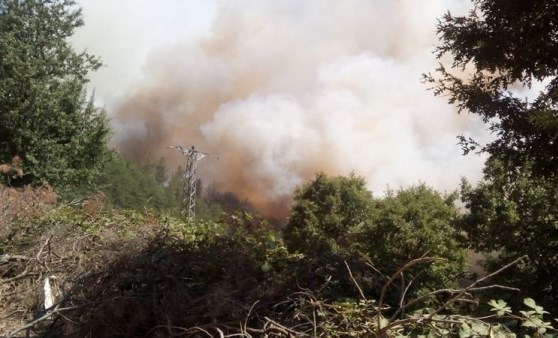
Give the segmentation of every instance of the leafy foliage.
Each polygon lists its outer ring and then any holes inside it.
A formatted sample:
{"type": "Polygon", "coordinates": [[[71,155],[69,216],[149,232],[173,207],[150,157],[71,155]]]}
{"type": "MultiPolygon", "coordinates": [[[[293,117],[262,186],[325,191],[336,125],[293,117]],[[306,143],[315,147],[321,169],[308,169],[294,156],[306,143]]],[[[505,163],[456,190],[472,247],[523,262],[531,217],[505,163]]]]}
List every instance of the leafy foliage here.
{"type": "Polygon", "coordinates": [[[173,210],[175,214],[179,214],[181,206],[181,197],[171,195],[171,191],[166,189],[163,184],[166,178],[157,176],[161,171],[156,169],[165,164],[160,162],[156,165],[152,164],[143,167],[132,161],[123,159],[119,154],[114,152],[101,174],[95,181],[95,189],[103,191],[107,196],[109,200],[115,207],[141,210],[145,208],[154,209],[159,211],[166,210],[173,210]]]}
{"type": "Polygon", "coordinates": [[[295,195],[295,202],[285,233],[285,239],[288,249],[313,257],[339,254],[343,256],[362,255],[373,262],[376,266],[393,271],[409,260],[428,254],[447,259],[444,263],[440,262],[427,266],[417,266],[411,277],[415,282],[408,292],[422,292],[427,288],[454,286],[458,277],[464,273],[465,255],[458,239],[459,235],[454,225],[459,214],[453,203],[457,194],[444,196],[423,184],[398,191],[389,190],[384,198],[373,198],[370,192],[366,189],[364,179],[357,177],[329,177],[320,173],[315,179],[298,189],[295,195]]]}
{"type": "Polygon", "coordinates": [[[287,245],[291,251],[298,251],[310,255],[316,255],[331,252],[337,252],[341,249],[348,249],[351,243],[346,236],[353,230],[369,219],[373,201],[371,193],[366,189],[364,179],[353,175],[346,177],[341,176],[329,177],[324,174],[318,174],[314,180],[304,185],[295,192],[294,203],[288,224],[285,230],[285,238],[287,245]]]}
{"type": "Polygon", "coordinates": [[[542,177],[533,174],[531,165],[527,164],[522,168],[513,174],[507,173],[500,161],[488,161],[485,171],[485,180],[474,188],[464,180],[462,187],[462,198],[468,211],[462,221],[461,228],[466,232],[469,246],[481,252],[497,252],[487,263],[489,268],[500,265],[504,261],[526,254],[530,260],[499,276],[503,282],[518,287],[541,302],[546,307],[553,311],[558,310],[558,297],[555,291],[558,286],[558,281],[555,272],[558,267],[558,183],[556,178],[542,177]]]}
{"type": "Polygon", "coordinates": [[[458,218],[458,211],[454,204],[457,194],[443,195],[424,184],[420,184],[396,191],[388,190],[385,197],[376,201],[374,214],[359,237],[359,242],[363,246],[362,251],[366,253],[377,265],[395,268],[410,260],[427,254],[431,256],[440,257],[448,260],[443,264],[431,264],[420,276],[416,275],[415,286],[434,288],[455,285],[458,277],[462,276],[465,270],[465,253],[459,241],[459,234],[455,224],[458,218]]]}
{"type": "Polygon", "coordinates": [[[68,40],[76,28],[82,25],[81,12],[73,7],[75,1],[67,0],[48,1],[44,0],[1,0],[0,6],[0,91],[0,163],[8,163],[17,156],[21,159],[23,172],[15,180],[11,180],[11,184],[43,183],[47,182],[57,187],[91,179],[106,157],[106,143],[109,132],[108,124],[103,111],[94,106],[93,99],[86,96],[87,74],[99,68],[101,64],[95,57],[84,52],[76,54],[68,40]]]}
{"type": "MultiPolygon", "coordinates": [[[[558,214],[557,149],[558,64],[556,60],[558,5],[550,1],[500,1],[474,0],[476,7],[466,18],[446,15],[437,28],[443,39],[437,57],[452,54],[454,72],[474,67],[468,80],[440,66],[437,77],[426,76],[438,95],[445,94],[461,109],[481,116],[497,136],[495,141],[481,148],[491,156],[485,170],[485,181],[475,188],[464,181],[461,194],[468,212],[462,219],[454,205],[456,194],[444,195],[422,184],[404,189],[387,191],[383,198],[374,198],[361,177],[331,177],[321,174],[295,191],[295,203],[283,238],[264,220],[242,210],[216,218],[222,209],[247,209],[248,204],[230,194],[213,191],[210,204],[198,203],[198,207],[214,219],[185,224],[175,217],[181,206],[182,185],[179,171],[170,175],[163,160],[141,166],[106,151],[107,122],[103,114],[84,93],[88,72],[99,68],[99,61],[86,53],[75,53],[66,40],[82,22],[72,0],[0,0],[0,171],[11,184],[51,182],[77,195],[99,190],[105,191],[56,207],[40,204],[32,191],[14,195],[13,189],[0,190],[11,209],[0,228],[0,316],[16,324],[9,331],[0,323],[0,331],[11,336],[32,327],[45,336],[223,336],[315,337],[319,336],[480,337],[550,336],[556,333],[546,309],[557,311],[558,214]],[[528,260],[519,259],[461,289],[455,286],[465,262],[458,229],[464,232],[467,245],[479,251],[497,253],[486,265],[490,270],[526,253],[528,260]],[[45,278],[57,278],[57,304],[45,310],[36,294],[45,278]],[[544,81],[547,89],[531,102],[517,98],[509,88],[518,84],[529,86],[536,81],[544,81]],[[493,290],[510,290],[509,286],[481,284],[489,277],[519,287],[534,298],[519,300],[493,290]],[[115,207],[135,210],[105,208],[104,197],[115,207]],[[475,309],[488,296],[498,297],[475,309]],[[106,159],[110,159],[99,175],[95,175],[106,159]]],[[[460,138],[465,151],[475,150],[475,140],[460,138]]],[[[39,193],[46,200],[57,199],[48,188],[39,193]]]]}
{"type": "Polygon", "coordinates": [[[497,139],[486,145],[479,145],[473,140],[459,137],[466,153],[479,147],[495,158],[503,160],[506,165],[521,167],[526,160],[531,160],[535,171],[547,175],[554,175],[558,169],[558,63],[556,56],[558,52],[558,5],[555,1],[521,0],[500,1],[482,0],[473,0],[475,7],[467,16],[453,16],[448,12],[439,22],[437,30],[442,42],[435,52],[440,60],[447,54],[453,58],[450,70],[443,64],[437,70],[437,76],[425,75],[425,81],[433,85],[435,94],[449,97],[449,102],[457,104],[460,112],[468,112],[481,116],[497,139]],[[534,100],[522,99],[512,87],[529,87],[537,81],[547,86],[534,100]],[[471,68],[471,75],[466,75],[471,68]]]}
{"type": "MultiPolygon", "coordinates": [[[[117,151],[111,151],[107,161],[98,174],[91,182],[85,182],[77,186],[73,186],[66,189],[58,189],[63,201],[70,203],[83,199],[97,192],[102,192],[112,208],[128,209],[142,211],[148,210],[152,212],[180,217],[183,207],[183,191],[182,168],[178,168],[175,172],[170,174],[164,159],[142,165],[124,158],[117,151]]],[[[222,208],[218,201],[214,201],[202,195],[200,190],[196,203],[196,213],[198,218],[217,221],[221,215],[222,208]]]]}

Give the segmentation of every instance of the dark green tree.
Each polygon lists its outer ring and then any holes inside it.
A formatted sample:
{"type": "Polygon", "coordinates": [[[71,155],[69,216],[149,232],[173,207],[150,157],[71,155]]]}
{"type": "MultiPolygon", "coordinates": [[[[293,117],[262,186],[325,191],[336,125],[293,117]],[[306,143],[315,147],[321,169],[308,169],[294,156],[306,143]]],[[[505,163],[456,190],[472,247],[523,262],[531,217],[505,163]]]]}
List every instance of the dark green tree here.
{"type": "Polygon", "coordinates": [[[161,212],[173,213],[178,215],[180,210],[181,200],[179,196],[174,196],[168,186],[158,180],[166,181],[166,178],[160,177],[161,171],[166,171],[164,168],[164,162],[160,161],[142,166],[133,161],[130,161],[123,158],[116,152],[112,152],[109,160],[103,168],[99,175],[94,180],[90,190],[98,190],[103,191],[113,206],[121,208],[141,210],[152,209],[161,212]]]}
{"type": "Polygon", "coordinates": [[[294,203],[285,232],[285,240],[289,250],[302,252],[308,255],[318,255],[330,252],[336,253],[349,248],[350,244],[348,240],[349,233],[360,226],[369,219],[373,201],[372,195],[366,188],[364,179],[353,175],[346,177],[340,176],[332,177],[319,173],[314,180],[297,189],[294,198],[294,203]]]}
{"type": "Polygon", "coordinates": [[[160,184],[165,184],[168,178],[167,172],[168,172],[165,159],[162,156],[154,165],[155,177],[157,181],[160,184]]]}
{"type": "Polygon", "coordinates": [[[418,287],[426,287],[430,289],[451,286],[456,286],[456,281],[464,274],[466,266],[466,254],[460,242],[461,237],[457,228],[459,213],[454,203],[458,196],[456,193],[445,195],[423,184],[395,191],[388,190],[385,197],[377,200],[372,217],[359,237],[358,241],[362,249],[372,261],[384,267],[396,269],[411,260],[425,255],[447,259],[443,264],[435,264],[417,269],[417,279],[414,283],[418,287]],[[422,271],[419,277],[418,271],[422,271]]]}
{"type": "Polygon", "coordinates": [[[412,272],[417,277],[409,291],[409,294],[428,289],[455,286],[457,280],[465,271],[465,253],[459,240],[460,236],[456,227],[458,211],[454,204],[457,194],[443,195],[423,184],[396,191],[388,190],[384,198],[374,198],[367,189],[363,178],[354,176],[346,177],[341,176],[331,177],[319,173],[314,180],[305,184],[296,191],[293,206],[284,236],[287,247],[291,252],[296,251],[311,257],[316,257],[333,254],[348,257],[363,257],[370,260],[378,268],[389,274],[393,272],[411,260],[425,255],[447,259],[439,264],[417,266],[412,272]]]}
{"type": "Polygon", "coordinates": [[[467,16],[454,16],[448,13],[439,21],[437,30],[442,42],[435,52],[441,61],[448,56],[454,59],[450,66],[441,64],[435,75],[425,75],[425,80],[432,85],[436,95],[447,96],[451,104],[456,104],[460,111],[479,115],[488,125],[495,139],[484,146],[469,138],[459,137],[465,153],[474,150],[484,151],[490,156],[485,169],[485,179],[475,189],[465,181],[462,186],[462,198],[469,212],[463,219],[462,228],[466,233],[471,248],[495,256],[489,256],[486,264],[492,268],[523,255],[529,255],[529,260],[501,275],[500,281],[519,287],[552,310],[556,311],[558,280],[553,276],[558,264],[557,247],[558,211],[557,207],[558,181],[558,30],[558,2],[547,0],[507,1],[473,0],[474,7],[467,16]],[[531,90],[532,99],[522,98],[521,89],[531,89],[533,84],[544,88],[539,94],[531,90]]]}
{"type": "Polygon", "coordinates": [[[468,212],[463,219],[461,227],[466,233],[470,247],[480,252],[490,253],[486,264],[489,269],[493,269],[523,255],[529,255],[527,260],[500,275],[496,276],[498,282],[517,287],[542,304],[547,310],[558,311],[558,273],[558,200],[558,179],[533,174],[531,166],[527,163],[515,173],[509,174],[499,160],[488,161],[485,171],[485,181],[474,188],[464,180],[462,187],[462,198],[467,208],[468,212]]]}
{"type": "Polygon", "coordinates": [[[467,16],[454,16],[449,12],[438,22],[437,31],[441,39],[441,44],[436,50],[437,59],[444,60],[447,55],[454,60],[450,65],[441,64],[434,75],[425,75],[424,80],[433,86],[435,94],[448,97],[450,103],[456,104],[460,111],[478,115],[487,123],[495,139],[486,145],[477,144],[475,140],[461,136],[460,141],[465,152],[480,150],[500,160],[511,170],[515,167],[521,167],[529,159],[536,174],[555,175],[558,169],[558,2],[549,0],[473,0],[474,8],[467,16]],[[513,88],[530,87],[535,82],[546,84],[546,88],[530,101],[509,89],[513,88]]]}
{"type": "Polygon", "coordinates": [[[107,151],[106,143],[109,135],[108,123],[103,111],[95,107],[92,97],[87,97],[86,88],[88,72],[98,69],[101,65],[98,59],[84,52],[79,53],[74,50],[68,40],[76,28],[82,26],[81,11],[75,8],[75,2],[70,0],[0,0],[0,163],[9,163],[14,156],[21,159],[23,175],[13,182],[19,184],[36,184],[49,183],[56,186],[68,185],[89,180],[106,159],[107,151]]]}

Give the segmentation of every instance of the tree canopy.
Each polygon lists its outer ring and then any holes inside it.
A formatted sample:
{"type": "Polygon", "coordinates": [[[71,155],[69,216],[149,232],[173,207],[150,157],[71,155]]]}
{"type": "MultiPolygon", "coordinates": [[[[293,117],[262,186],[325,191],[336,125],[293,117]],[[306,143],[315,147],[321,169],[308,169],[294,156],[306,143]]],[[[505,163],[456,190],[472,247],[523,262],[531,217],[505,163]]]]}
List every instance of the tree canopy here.
{"type": "Polygon", "coordinates": [[[353,175],[347,177],[341,176],[331,177],[321,173],[316,175],[316,178],[296,190],[294,197],[294,203],[285,232],[286,243],[290,250],[302,252],[311,255],[315,255],[347,249],[350,244],[347,240],[348,233],[369,219],[373,200],[372,195],[366,188],[364,179],[353,175]]]}
{"type": "Polygon", "coordinates": [[[488,270],[493,269],[526,254],[529,259],[496,277],[501,283],[518,287],[526,294],[536,299],[550,310],[558,312],[558,295],[555,291],[558,287],[558,279],[555,272],[558,268],[558,179],[533,175],[529,162],[518,171],[513,174],[507,173],[500,161],[493,160],[488,162],[485,171],[485,180],[475,187],[464,181],[462,185],[462,198],[468,211],[461,220],[461,228],[466,233],[469,246],[479,252],[492,253],[486,263],[488,270]]]}
{"type": "Polygon", "coordinates": [[[384,266],[393,267],[401,266],[405,262],[410,261],[426,254],[446,259],[447,263],[429,266],[414,283],[421,284],[434,288],[444,286],[455,285],[458,278],[462,276],[465,270],[465,253],[459,240],[460,236],[456,225],[459,218],[458,210],[454,204],[458,194],[445,195],[433,189],[422,183],[417,185],[395,191],[388,190],[385,197],[376,200],[375,209],[370,220],[362,232],[359,242],[364,244],[363,251],[374,261],[384,266]]]}
{"type": "Polygon", "coordinates": [[[384,198],[374,198],[366,188],[365,180],[354,175],[347,177],[341,176],[329,177],[324,174],[318,174],[315,179],[302,186],[296,191],[294,204],[285,233],[285,242],[290,251],[296,251],[311,256],[321,256],[334,253],[349,256],[360,255],[369,259],[377,266],[387,269],[396,269],[411,260],[427,254],[446,259],[446,263],[433,265],[428,268],[420,267],[417,271],[422,271],[411,291],[425,287],[437,287],[454,285],[458,278],[465,270],[465,255],[459,240],[459,234],[455,226],[458,216],[457,208],[453,204],[458,195],[454,194],[445,196],[423,184],[396,191],[388,190],[384,198]]]}
{"type": "Polygon", "coordinates": [[[452,65],[441,64],[434,75],[425,75],[424,80],[431,84],[436,95],[447,96],[451,104],[456,104],[460,111],[479,115],[488,125],[496,139],[485,145],[479,144],[473,139],[460,136],[460,141],[465,152],[480,150],[500,160],[510,168],[521,167],[526,160],[531,160],[534,171],[547,175],[554,175],[558,169],[558,57],[558,3],[554,1],[526,0],[509,0],[505,1],[473,0],[474,8],[467,16],[454,16],[449,12],[438,22],[437,31],[441,39],[441,44],[436,50],[437,59],[443,60],[446,55],[453,59],[452,65]],[[521,90],[531,88],[536,84],[545,88],[533,99],[524,98],[521,90]]]}
{"type": "Polygon", "coordinates": [[[461,195],[467,211],[460,224],[470,248],[488,255],[486,265],[493,268],[524,255],[529,256],[528,260],[499,276],[500,282],[518,287],[555,311],[557,282],[553,272],[557,269],[558,190],[558,71],[558,2],[541,0],[507,1],[473,0],[473,8],[466,16],[455,16],[448,12],[438,23],[437,30],[442,43],[436,49],[436,57],[442,62],[434,75],[424,75],[425,81],[432,85],[435,94],[448,97],[451,104],[456,104],[460,112],[472,113],[481,117],[495,138],[487,144],[479,144],[473,139],[460,136],[460,141],[465,153],[478,150],[489,155],[484,172],[485,178],[476,188],[463,181],[461,195]],[[444,64],[449,56],[452,64],[444,64]]]}
{"type": "Polygon", "coordinates": [[[70,0],[1,0],[0,5],[0,91],[0,163],[8,165],[16,157],[21,163],[21,172],[11,177],[12,184],[47,183],[54,185],[64,185],[90,179],[100,165],[104,162],[107,152],[106,144],[109,133],[108,123],[103,111],[94,106],[93,98],[87,98],[86,88],[88,73],[102,66],[97,58],[85,52],[77,53],[67,39],[83,24],[80,10],[74,7],[75,2],[70,0]]]}

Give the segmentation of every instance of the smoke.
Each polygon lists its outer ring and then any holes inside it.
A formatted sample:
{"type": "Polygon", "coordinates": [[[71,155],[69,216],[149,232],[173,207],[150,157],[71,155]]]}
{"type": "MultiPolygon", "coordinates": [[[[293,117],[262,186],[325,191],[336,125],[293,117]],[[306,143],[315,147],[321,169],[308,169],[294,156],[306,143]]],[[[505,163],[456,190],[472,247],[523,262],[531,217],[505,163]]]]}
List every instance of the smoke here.
{"type": "Polygon", "coordinates": [[[178,166],[180,156],[164,149],[171,144],[193,145],[220,158],[203,159],[199,166],[201,179],[223,191],[230,191],[254,204],[266,215],[285,215],[294,189],[319,171],[331,174],[348,174],[352,172],[365,177],[371,190],[378,194],[388,185],[395,187],[410,185],[421,180],[439,189],[455,189],[461,175],[479,178],[482,158],[461,157],[455,136],[464,133],[479,137],[480,122],[469,116],[460,116],[443,100],[433,97],[420,82],[420,74],[434,69],[435,20],[448,8],[448,1],[427,1],[395,0],[251,1],[221,2],[210,35],[202,40],[170,43],[152,52],[143,68],[143,77],[116,104],[112,113],[117,133],[115,143],[124,153],[139,160],[164,156],[178,166]]]}

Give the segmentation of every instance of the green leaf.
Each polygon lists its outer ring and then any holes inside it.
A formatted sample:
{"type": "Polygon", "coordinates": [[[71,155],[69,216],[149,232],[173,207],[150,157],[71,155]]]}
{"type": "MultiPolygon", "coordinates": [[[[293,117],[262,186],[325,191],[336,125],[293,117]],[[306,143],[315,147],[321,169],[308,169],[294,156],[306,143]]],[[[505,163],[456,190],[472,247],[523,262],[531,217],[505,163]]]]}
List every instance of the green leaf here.
{"type": "Polygon", "coordinates": [[[510,307],[508,307],[506,302],[500,299],[496,301],[495,300],[491,300],[488,304],[492,307],[491,311],[496,312],[497,316],[502,316],[506,314],[507,313],[511,313],[512,311],[510,307]]]}
{"type": "Polygon", "coordinates": [[[552,328],[549,322],[544,322],[542,319],[538,318],[530,318],[521,324],[523,325],[521,326],[527,327],[536,328],[538,332],[543,331],[539,333],[545,333],[548,328],[552,328]]]}
{"type": "Polygon", "coordinates": [[[518,312],[524,316],[524,317],[529,318],[533,317],[533,315],[537,312],[533,311],[520,311],[518,312]]]}
{"type": "Polygon", "coordinates": [[[535,302],[532,298],[525,298],[523,302],[524,302],[524,304],[531,308],[535,309],[537,306],[535,302]]]}
{"type": "Polygon", "coordinates": [[[487,335],[489,331],[489,327],[487,324],[475,322],[473,323],[472,323],[471,327],[474,332],[479,334],[482,335],[487,335]]]}
{"type": "Polygon", "coordinates": [[[261,270],[265,273],[269,272],[272,268],[270,264],[266,261],[261,267],[261,270]]]}
{"type": "Polygon", "coordinates": [[[540,306],[538,306],[532,298],[528,298],[524,299],[524,304],[533,309],[536,314],[542,315],[549,312],[544,310],[544,308],[540,306]]]}
{"type": "Polygon", "coordinates": [[[467,338],[472,336],[473,334],[473,333],[470,326],[466,323],[462,323],[460,327],[459,333],[459,337],[462,338],[467,338]]]}
{"type": "Polygon", "coordinates": [[[387,319],[383,317],[381,317],[380,320],[380,329],[386,327],[389,323],[388,319],[387,319]]]}

